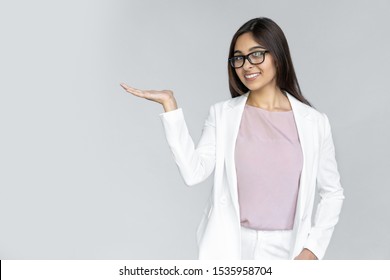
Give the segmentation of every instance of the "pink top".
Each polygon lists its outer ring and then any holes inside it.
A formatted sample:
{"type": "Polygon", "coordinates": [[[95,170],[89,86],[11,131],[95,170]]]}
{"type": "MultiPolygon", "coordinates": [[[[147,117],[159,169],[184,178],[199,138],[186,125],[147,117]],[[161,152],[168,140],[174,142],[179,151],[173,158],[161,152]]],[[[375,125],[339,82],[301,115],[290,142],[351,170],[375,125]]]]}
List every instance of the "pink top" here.
{"type": "Polygon", "coordinates": [[[235,157],[241,225],[258,230],[289,230],[293,228],[299,184],[300,175],[303,163],[303,156],[292,110],[283,112],[273,112],[246,104],[243,113],[235,147],[235,157]]]}

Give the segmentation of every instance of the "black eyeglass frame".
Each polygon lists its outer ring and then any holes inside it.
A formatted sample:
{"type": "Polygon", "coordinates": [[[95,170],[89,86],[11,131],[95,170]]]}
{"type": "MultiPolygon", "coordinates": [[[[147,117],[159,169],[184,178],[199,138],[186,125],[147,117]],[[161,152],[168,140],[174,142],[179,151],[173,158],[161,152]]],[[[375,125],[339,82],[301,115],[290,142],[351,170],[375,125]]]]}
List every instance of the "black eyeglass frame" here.
{"type": "Polygon", "coordinates": [[[257,50],[257,51],[252,52],[246,55],[244,55],[234,56],[228,59],[229,62],[231,67],[235,69],[237,69],[243,67],[245,63],[245,60],[247,60],[253,65],[258,65],[264,62],[265,58],[265,54],[270,52],[268,50],[260,51],[257,50]],[[253,54],[254,53],[258,53],[256,52],[261,52],[263,56],[263,60],[262,61],[258,63],[254,63],[250,60],[249,56],[253,54]],[[237,57],[241,57],[243,58],[243,62],[241,66],[240,67],[236,67],[232,64],[234,64],[234,59],[237,57]]]}

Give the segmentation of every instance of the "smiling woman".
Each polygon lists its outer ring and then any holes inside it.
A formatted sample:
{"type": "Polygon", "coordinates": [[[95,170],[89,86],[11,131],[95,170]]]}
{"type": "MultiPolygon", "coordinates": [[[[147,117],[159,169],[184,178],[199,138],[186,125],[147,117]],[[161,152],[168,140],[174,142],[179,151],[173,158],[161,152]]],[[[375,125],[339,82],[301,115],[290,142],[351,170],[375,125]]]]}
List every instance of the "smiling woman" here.
{"type": "Polygon", "coordinates": [[[286,38],[278,25],[268,18],[255,18],[244,24],[234,35],[230,46],[228,62],[229,85],[232,98],[212,105],[196,149],[187,127],[182,108],[178,108],[173,92],[169,90],[158,91],[152,90],[145,91],[122,85],[131,94],[163,104],[165,112],[160,115],[173,157],[186,184],[190,186],[203,182],[215,170],[213,190],[197,230],[197,237],[200,259],[322,259],[328,246],[342,207],[344,197],[336,162],[331,130],[327,116],[313,108],[301,93],[292,62],[286,38]],[[311,224],[316,186],[321,198],[317,208],[314,224],[311,224]]]}

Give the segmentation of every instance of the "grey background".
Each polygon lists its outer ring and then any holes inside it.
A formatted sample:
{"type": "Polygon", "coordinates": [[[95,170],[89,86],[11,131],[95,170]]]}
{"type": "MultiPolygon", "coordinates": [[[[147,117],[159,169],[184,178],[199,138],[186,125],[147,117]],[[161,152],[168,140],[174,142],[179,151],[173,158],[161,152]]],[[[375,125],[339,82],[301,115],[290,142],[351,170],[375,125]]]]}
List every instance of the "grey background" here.
{"type": "Polygon", "coordinates": [[[388,87],[390,55],[389,25],[390,1],[100,1],[28,1],[0,1],[0,134],[0,259],[197,259],[195,231],[212,184],[212,175],[203,183],[190,188],[185,185],[170,153],[159,116],[164,110],[159,104],[130,95],[119,86],[120,81],[140,89],[172,89],[183,111],[194,142],[198,142],[209,107],[215,103],[229,98],[226,63],[229,45],[234,32],[247,20],[261,16],[270,17],[282,27],[288,40],[299,81],[305,96],[318,110],[327,114],[331,122],[338,163],[346,198],[341,216],[325,258],[330,259],[390,259],[390,226],[389,131],[388,104],[390,100],[388,87]]]}

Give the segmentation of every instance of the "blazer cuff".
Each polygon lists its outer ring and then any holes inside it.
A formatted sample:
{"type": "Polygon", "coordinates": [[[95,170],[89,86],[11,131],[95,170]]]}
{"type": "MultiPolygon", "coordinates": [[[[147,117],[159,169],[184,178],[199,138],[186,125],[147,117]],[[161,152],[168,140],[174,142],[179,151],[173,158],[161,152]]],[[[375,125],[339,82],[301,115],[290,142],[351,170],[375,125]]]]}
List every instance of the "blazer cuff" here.
{"type": "Polygon", "coordinates": [[[183,132],[184,134],[188,133],[188,131],[184,118],[184,114],[182,108],[177,108],[177,109],[159,114],[159,116],[161,120],[166,134],[166,138],[168,142],[169,145],[171,146],[178,143],[183,136],[183,132]]]}
{"type": "Polygon", "coordinates": [[[177,109],[166,112],[161,113],[159,114],[160,118],[173,118],[177,115],[181,113],[182,115],[183,111],[182,113],[182,108],[180,107],[181,108],[177,108],[177,109]]]}
{"type": "Polygon", "coordinates": [[[322,260],[325,254],[326,248],[328,244],[329,243],[324,240],[323,240],[319,242],[317,238],[313,238],[313,236],[310,237],[310,234],[309,236],[305,243],[303,247],[306,248],[316,255],[316,258],[317,256],[318,260],[322,260]]]}

